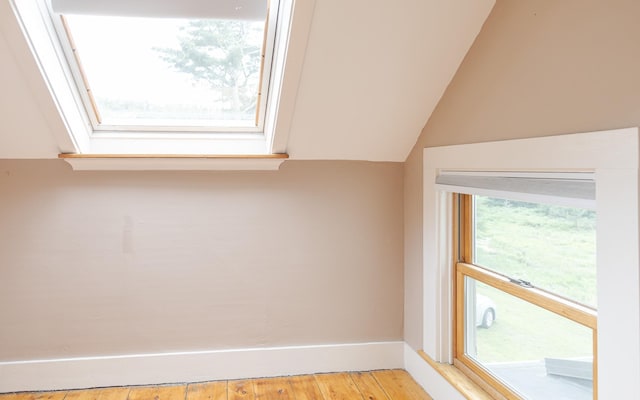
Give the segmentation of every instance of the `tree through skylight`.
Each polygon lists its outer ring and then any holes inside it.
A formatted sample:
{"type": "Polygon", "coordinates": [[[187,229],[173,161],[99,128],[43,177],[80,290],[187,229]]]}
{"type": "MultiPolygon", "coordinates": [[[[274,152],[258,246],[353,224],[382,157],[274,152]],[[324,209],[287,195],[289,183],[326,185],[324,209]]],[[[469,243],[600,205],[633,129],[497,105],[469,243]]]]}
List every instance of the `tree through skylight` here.
{"type": "Polygon", "coordinates": [[[67,15],[66,19],[77,50],[77,55],[104,125],[202,126],[245,127],[255,126],[259,90],[264,22],[233,20],[189,20],[185,19],[85,16],[67,15]]]}

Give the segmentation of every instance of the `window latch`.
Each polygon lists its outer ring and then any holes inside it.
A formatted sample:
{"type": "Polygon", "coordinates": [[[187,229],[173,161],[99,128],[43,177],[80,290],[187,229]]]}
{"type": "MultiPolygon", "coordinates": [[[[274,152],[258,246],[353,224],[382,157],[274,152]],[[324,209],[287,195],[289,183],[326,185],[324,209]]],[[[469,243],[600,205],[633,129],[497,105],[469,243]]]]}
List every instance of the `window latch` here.
{"type": "Polygon", "coordinates": [[[522,279],[517,279],[509,278],[509,280],[510,282],[518,285],[525,288],[533,288],[534,286],[528,281],[526,281],[522,279]]]}

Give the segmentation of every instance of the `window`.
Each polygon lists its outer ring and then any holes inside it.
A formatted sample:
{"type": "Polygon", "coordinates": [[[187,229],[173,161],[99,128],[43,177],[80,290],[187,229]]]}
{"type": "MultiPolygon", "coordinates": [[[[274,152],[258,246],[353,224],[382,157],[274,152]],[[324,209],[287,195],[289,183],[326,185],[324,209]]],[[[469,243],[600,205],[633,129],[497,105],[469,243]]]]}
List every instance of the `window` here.
{"type": "MultiPolygon", "coordinates": [[[[566,299],[568,292],[546,286],[535,276],[511,278],[530,280],[532,285],[541,287],[532,289],[509,283],[497,285],[507,299],[521,307],[520,299],[509,292],[534,292],[563,304],[568,301],[572,307],[589,314],[595,311],[593,306],[597,303],[597,331],[593,331],[588,321],[575,323],[550,311],[544,311],[527,301],[527,307],[551,318],[560,318],[587,342],[592,331],[595,336],[593,356],[597,363],[597,387],[593,388],[594,395],[601,399],[628,398],[630,393],[640,393],[640,312],[639,187],[640,141],[637,127],[607,131],[427,148],[423,155],[424,196],[423,201],[423,308],[422,343],[424,353],[436,362],[454,364],[456,341],[454,337],[456,271],[452,267],[457,258],[453,229],[455,225],[454,199],[455,193],[524,202],[560,205],[596,212],[596,296],[585,296],[581,299],[566,299]],[[443,182],[442,177],[447,173],[461,171],[494,179],[508,172],[536,173],[559,172],[593,177],[591,187],[581,184],[560,186],[568,189],[559,196],[548,193],[530,194],[521,189],[532,187],[532,183],[510,187],[516,190],[507,194],[509,183],[498,189],[478,188],[477,179],[471,191],[462,180],[443,182]],[[563,203],[555,202],[568,197],[570,201],[563,203]]],[[[485,238],[480,237],[477,245],[475,262],[489,263],[476,274],[474,265],[468,263],[470,272],[462,271],[468,278],[470,291],[487,291],[490,301],[497,280],[512,272],[505,269],[495,269],[497,264],[480,253],[488,249],[485,238]]],[[[493,327],[476,329],[477,335],[483,335],[502,325],[508,313],[498,307],[493,327]]],[[[427,383],[436,390],[449,384],[436,373],[427,383]]],[[[468,299],[480,302],[469,292],[468,299]]],[[[584,250],[571,255],[587,255],[584,250]]],[[[542,181],[541,187],[548,187],[549,182],[542,181]]],[[[458,369],[465,370],[464,365],[458,362],[458,369]]],[[[474,303],[466,306],[473,311],[474,303]]],[[[476,313],[476,321],[483,321],[476,313]]],[[[476,200],[476,212],[480,202],[476,200]]]]}
{"type": "Polygon", "coordinates": [[[140,160],[142,169],[189,169],[206,161],[201,155],[222,156],[211,169],[260,169],[262,155],[268,170],[280,164],[285,157],[276,157],[286,152],[291,116],[278,110],[293,108],[301,71],[314,1],[296,2],[292,0],[239,0],[232,2],[153,0],[130,1],[66,0],[10,0],[57,107],[67,134],[55,132],[62,153],[96,157],[88,163],[98,163],[97,169],[136,169],[129,159],[126,165],[114,165],[105,156],[155,156],[154,160],[140,160]],[[156,161],[166,155],[193,157],[186,165],[156,161]],[[240,155],[248,162],[237,167],[231,157],[240,155]],[[226,33],[221,36],[209,35],[216,31],[226,33]]]}
{"type": "Polygon", "coordinates": [[[596,269],[595,212],[584,208],[560,206],[477,195],[459,194],[454,196],[459,236],[455,268],[456,318],[455,362],[461,363],[508,398],[545,399],[560,397],[568,399],[593,399],[596,368],[594,349],[596,345],[596,269]]]}

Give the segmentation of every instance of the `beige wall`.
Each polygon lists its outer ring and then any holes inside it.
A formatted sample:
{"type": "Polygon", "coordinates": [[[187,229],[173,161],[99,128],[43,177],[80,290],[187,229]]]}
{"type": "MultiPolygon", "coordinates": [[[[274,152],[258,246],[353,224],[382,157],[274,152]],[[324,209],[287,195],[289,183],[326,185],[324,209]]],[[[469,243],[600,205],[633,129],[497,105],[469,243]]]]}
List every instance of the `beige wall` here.
{"type": "Polygon", "coordinates": [[[640,125],[640,4],[637,0],[589,1],[579,0],[497,0],[495,7],[444,96],[423,131],[405,166],[405,340],[416,349],[421,347],[422,339],[422,231],[422,148],[433,146],[600,130],[640,125]]]}
{"type": "Polygon", "coordinates": [[[348,343],[402,339],[402,249],[403,167],[396,163],[336,162],[286,162],[279,172],[233,173],[101,172],[73,172],[63,161],[1,161],[0,173],[0,361],[65,357],[307,344],[348,343]]]}

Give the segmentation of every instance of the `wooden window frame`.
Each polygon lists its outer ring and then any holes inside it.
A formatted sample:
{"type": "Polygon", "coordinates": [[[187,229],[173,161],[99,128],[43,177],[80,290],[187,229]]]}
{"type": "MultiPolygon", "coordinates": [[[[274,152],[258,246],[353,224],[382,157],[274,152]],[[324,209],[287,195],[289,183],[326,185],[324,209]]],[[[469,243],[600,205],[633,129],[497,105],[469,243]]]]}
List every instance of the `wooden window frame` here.
{"type": "Polygon", "coordinates": [[[453,346],[454,364],[495,397],[512,400],[518,400],[523,398],[490,373],[477,362],[466,354],[465,345],[466,320],[465,315],[465,278],[468,277],[565,318],[588,328],[592,330],[593,352],[593,399],[597,400],[597,311],[593,309],[552,293],[536,288],[527,288],[512,282],[505,276],[490,270],[474,263],[474,205],[473,195],[463,194],[453,194],[452,242],[454,251],[453,295],[454,303],[453,333],[453,346]]]}

